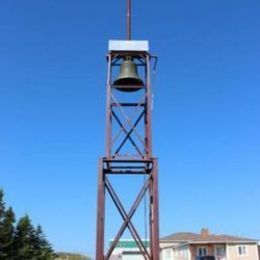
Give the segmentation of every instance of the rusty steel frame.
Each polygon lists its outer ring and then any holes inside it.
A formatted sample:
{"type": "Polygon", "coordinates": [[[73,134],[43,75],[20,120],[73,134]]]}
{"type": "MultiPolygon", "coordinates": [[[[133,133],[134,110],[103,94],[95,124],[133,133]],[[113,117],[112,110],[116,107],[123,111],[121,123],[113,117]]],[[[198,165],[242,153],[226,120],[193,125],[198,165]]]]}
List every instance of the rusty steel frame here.
{"type": "MultiPolygon", "coordinates": [[[[153,57],[148,52],[134,51],[130,51],[124,52],[120,51],[111,51],[107,56],[108,69],[107,78],[106,117],[106,147],[105,156],[99,160],[98,194],[97,205],[97,223],[96,246],[96,260],[108,260],[112,254],[116,246],[126,229],[129,230],[139,249],[145,260],[159,260],[159,226],[158,203],[158,172],[157,159],[152,156],[151,123],[151,93],[150,70],[150,64],[153,57]],[[128,56],[137,63],[138,67],[142,67],[144,72],[144,88],[138,91],[141,92],[142,100],[137,102],[123,102],[116,99],[113,93],[119,91],[113,87],[113,69],[121,63],[128,56]],[[111,175],[116,176],[133,175],[142,175],[146,177],[142,186],[129,212],[125,209],[109,178],[111,175]],[[123,223],[116,234],[113,241],[105,253],[105,215],[106,193],[110,196],[123,221],[123,223]],[[147,194],[149,201],[149,230],[150,238],[149,248],[147,248],[141,238],[137,228],[133,224],[132,219],[141,202],[147,194]],[[138,154],[121,154],[121,148],[127,145],[132,144],[138,154]],[[125,110],[125,108],[140,110],[137,112],[137,118],[133,119],[125,110]],[[115,108],[119,109],[124,121],[119,117],[115,108]],[[117,145],[115,140],[119,139],[122,133],[124,137],[117,145]],[[137,126],[141,127],[145,130],[141,133],[138,133],[137,126]],[[113,126],[118,126],[119,130],[115,133],[113,126]],[[134,139],[133,134],[139,141],[138,145],[134,139]],[[142,150],[140,147],[141,142],[142,150]]],[[[128,95],[133,94],[129,91],[128,95]]]]}
{"type": "Polygon", "coordinates": [[[126,38],[127,40],[131,40],[131,29],[132,31],[131,24],[131,0],[127,0],[127,15],[126,20],[127,18],[126,23],[126,31],[127,33],[126,38]]]}

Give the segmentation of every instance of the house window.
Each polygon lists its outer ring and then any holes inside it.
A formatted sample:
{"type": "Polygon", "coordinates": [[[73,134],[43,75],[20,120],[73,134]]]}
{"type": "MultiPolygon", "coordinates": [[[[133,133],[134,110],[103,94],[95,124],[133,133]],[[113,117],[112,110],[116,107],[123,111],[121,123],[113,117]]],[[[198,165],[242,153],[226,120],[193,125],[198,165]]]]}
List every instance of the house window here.
{"type": "Polygon", "coordinates": [[[215,249],[215,253],[217,257],[224,257],[225,255],[225,247],[223,246],[216,246],[215,249]]]}
{"type": "Polygon", "coordinates": [[[242,245],[237,247],[238,249],[238,254],[239,256],[243,256],[247,255],[247,247],[245,245],[242,245]]]}
{"type": "Polygon", "coordinates": [[[188,257],[188,248],[186,246],[184,249],[184,257],[188,257]]]}
{"type": "Polygon", "coordinates": [[[165,255],[166,259],[170,259],[171,257],[171,249],[167,249],[165,255]]]}
{"type": "Polygon", "coordinates": [[[205,247],[198,247],[197,250],[197,256],[206,256],[207,254],[207,248],[205,247]]]}

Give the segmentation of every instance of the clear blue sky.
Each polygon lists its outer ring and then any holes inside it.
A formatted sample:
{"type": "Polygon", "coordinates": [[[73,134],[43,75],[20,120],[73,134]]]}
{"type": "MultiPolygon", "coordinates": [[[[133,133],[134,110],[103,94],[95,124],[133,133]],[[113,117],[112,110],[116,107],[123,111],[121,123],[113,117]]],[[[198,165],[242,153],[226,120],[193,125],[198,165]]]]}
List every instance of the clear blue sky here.
{"type": "MultiPolygon", "coordinates": [[[[260,210],[259,206],[260,190],[260,137],[260,72],[260,0],[181,0],[141,1],[133,0],[133,39],[149,39],[152,51],[159,56],[158,70],[154,78],[154,99],[153,122],[154,154],[159,157],[160,169],[160,228],[162,236],[178,231],[199,231],[203,225],[216,232],[260,238],[260,210]]],[[[7,205],[12,205],[19,217],[27,212],[36,224],[41,223],[47,235],[57,250],[69,250],[93,254],[95,241],[97,163],[98,157],[104,154],[105,94],[106,62],[107,43],[109,39],[125,38],[125,0],[72,1],[68,0],[45,1],[25,0],[0,1],[0,186],[5,189],[7,205]]]]}

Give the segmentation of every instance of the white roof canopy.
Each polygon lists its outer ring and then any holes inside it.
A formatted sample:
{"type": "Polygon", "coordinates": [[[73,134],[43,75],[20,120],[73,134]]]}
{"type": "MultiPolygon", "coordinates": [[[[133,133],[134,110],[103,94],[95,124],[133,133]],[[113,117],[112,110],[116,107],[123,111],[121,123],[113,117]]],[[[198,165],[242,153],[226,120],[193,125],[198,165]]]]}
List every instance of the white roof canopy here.
{"type": "Polygon", "coordinates": [[[148,41],[132,40],[109,40],[109,45],[108,47],[109,51],[143,51],[148,52],[149,50],[149,43],[148,41]]]}

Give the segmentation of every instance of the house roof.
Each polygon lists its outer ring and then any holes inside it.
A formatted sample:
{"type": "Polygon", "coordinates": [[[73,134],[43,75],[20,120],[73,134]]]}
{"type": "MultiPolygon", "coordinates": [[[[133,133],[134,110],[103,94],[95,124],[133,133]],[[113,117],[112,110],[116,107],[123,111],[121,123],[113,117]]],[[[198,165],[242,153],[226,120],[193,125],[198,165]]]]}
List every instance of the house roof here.
{"type": "Polygon", "coordinates": [[[178,232],[180,233],[175,233],[171,235],[161,238],[161,242],[168,242],[166,241],[174,242],[178,242],[199,243],[207,243],[211,242],[218,243],[235,243],[239,242],[250,243],[255,243],[258,241],[257,240],[246,238],[235,236],[226,235],[218,234],[206,234],[208,235],[188,232],[178,232]]]}

